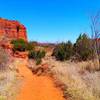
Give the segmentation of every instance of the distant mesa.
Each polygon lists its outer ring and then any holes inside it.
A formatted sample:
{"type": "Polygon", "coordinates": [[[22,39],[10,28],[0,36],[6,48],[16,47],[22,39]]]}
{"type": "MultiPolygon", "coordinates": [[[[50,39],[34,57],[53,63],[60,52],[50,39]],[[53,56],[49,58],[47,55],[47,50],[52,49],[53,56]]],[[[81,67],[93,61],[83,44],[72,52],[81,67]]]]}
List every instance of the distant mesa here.
{"type": "Polygon", "coordinates": [[[18,21],[3,19],[4,18],[0,18],[0,37],[5,37],[9,39],[17,39],[21,38],[25,40],[26,42],[27,40],[27,34],[25,26],[18,22],[18,21]]]}

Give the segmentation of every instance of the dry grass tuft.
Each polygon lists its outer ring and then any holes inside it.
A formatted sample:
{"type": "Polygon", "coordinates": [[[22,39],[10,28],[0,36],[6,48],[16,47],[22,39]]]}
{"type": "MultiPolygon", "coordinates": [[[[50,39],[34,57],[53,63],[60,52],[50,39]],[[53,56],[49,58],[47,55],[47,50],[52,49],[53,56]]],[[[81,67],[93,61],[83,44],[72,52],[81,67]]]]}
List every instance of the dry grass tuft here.
{"type": "Polygon", "coordinates": [[[62,87],[62,88],[64,92],[64,97],[67,98],[69,97],[70,100],[100,100],[100,72],[95,70],[98,70],[98,67],[95,65],[98,64],[94,61],[82,62],[77,63],[67,62],[62,62],[56,61],[52,59],[48,61],[50,65],[51,62],[51,66],[55,66],[54,68],[50,67],[51,70],[53,74],[55,79],[57,80],[56,82],[58,85],[58,86],[62,87]],[[58,84],[59,82],[62,84],[58,84]],[[63,87],[62,85],[63,83],[63,87]]]}
{"type": "Polygon", "coordinates": [[[20,77],[19,79],[17,69],[18,65],[22,63],[22,60],[18,59],[14,59],[13,62],[10,62],[8,68],[6,70],[2,71],[0,71],[0,100],[15,100],[15,97],[18,90],[17,89],[17,88],[20,83],[20,77]]]}
{"type": "Polygon", "coordinates": [[[2,70],[6,69],[8,60],[8,55],[6,51],[2,48],[0,46],[0,70],[2,70]]]}
{"type": "Polygon", "coordinates": [[[87,61],[83,61],[76,64],[80,67],[81,71],[83,70],[84,71],[89,70],[87,71],[92,72],[99,71],[100,69],[99,60],[98,59],[94,59],[94,60],[87,61]]]}

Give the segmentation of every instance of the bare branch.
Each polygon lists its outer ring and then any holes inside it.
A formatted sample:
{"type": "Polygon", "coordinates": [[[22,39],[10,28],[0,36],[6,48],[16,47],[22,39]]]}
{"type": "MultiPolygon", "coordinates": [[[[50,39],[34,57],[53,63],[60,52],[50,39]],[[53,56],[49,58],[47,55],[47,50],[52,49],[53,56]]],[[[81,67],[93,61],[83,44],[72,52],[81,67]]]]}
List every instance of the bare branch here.
{"type": "Polygon", "coordinates": [[[100,39],[99,41],[100,35],[100,11],[98,12],[97,13],[97,14],[93,16],[89,17],[91,18],[91,28],[92,38],[94,42],[93,48],[94,46],[95,53],[98,59],[100,59],[99,56],[100,58],[100,39]]]}

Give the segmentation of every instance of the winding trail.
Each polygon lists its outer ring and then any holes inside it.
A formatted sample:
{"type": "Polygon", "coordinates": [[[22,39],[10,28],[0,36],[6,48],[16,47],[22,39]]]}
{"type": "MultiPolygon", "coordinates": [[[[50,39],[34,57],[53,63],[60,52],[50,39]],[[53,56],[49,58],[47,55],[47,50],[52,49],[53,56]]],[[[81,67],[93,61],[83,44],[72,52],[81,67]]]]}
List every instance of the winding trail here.
{"type": "Polygon", "coordinates": [[[24,78],[24,83],[23,81],[22,86],[16,100],[64,100],[63,95],[63,93],[57,88],[55,86],[53,81],[50,77],[46,76],[37,76],[32,74],[31,70],[27,68],[26,64],[20,64],[19,68],[18,66],[19,74],[22,75],[24,78]]]}

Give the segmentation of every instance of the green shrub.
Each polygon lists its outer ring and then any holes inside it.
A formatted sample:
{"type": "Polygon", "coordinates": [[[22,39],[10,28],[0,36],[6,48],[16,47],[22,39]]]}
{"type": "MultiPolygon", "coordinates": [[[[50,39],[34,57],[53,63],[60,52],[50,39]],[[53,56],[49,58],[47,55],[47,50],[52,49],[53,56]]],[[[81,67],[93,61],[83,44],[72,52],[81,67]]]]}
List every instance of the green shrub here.
{"type": "Polygon", "coordinates": [[[31,50],[33,51],[29,51],[28,57],[31,59],[36,59],[36,55],[37,55],[35,50],[31,50]]]}
{"type": "Polygon", "coordinates": [[[16,51],[25,51],[27,47],[27,46],[26,42],[22,39],[17,39],[19,40],[12,40],[11,42],[13,45],[13,49],[14,53],[16,51]]]}
{"type": "Polygon", "coordinates": [[[33,50],[29,52],[28,57],[34,59],[40,59],[44,57],[45,55],[45,51],[42,50],[41,52],[41,50],[37,51],[33,50]]]}
{"type": "Polygon", "coordinates": [[[45,51],[43,50],[39,50],[38,52],[37,50],[37,55],[36,59],[39,59],[40,57],[40,59],[44,57],[45,57],[45,51]]]}
{"type": "Polygon", "coordinates": [[[61,43],[57,45],[53,51],[52,57],[53,56],[55,56],[57,60],[61,60],[62,61],[70,59],[70,58],[73,54],[73,46],[71,42],[69,41],[66,43],[61,43]]]}
{"type": "Polygon", "coordinates": [[[36,61],[36,65],[37,65],[41,64],[42,60],[41,59],[37,59],[36,61]]]}
{"type": "Polygon", "coordinates": [[[34,45],[31,43],[27,43],[26,50],[30,51],[34,49],[34,45]]]}
{"type": "Polygon", "coordinates": [[[17,39],[19,40],[12,40],[11,42],[13,45],[13,49],[14,53],[16,51],[24,51],[28,50],[29,51],[34,49],[34,47],[32,43],[28,43],[26,42],[22,39],[17,39]]]}
{"type": "Polygon", "coordinates": [[[32,59],[36,60],[36,63],[37,65],[41,63],[41,59],[44,57],[45,57],[46,52],[44,50],[40,50],[36,51],[35,50],[31,50],[31,52],[30,50],[28,56],[31,60],[32,59]]]}
{"type": "Polygon", "coordinates": [[[80,35],[76,41],[77,42],[73,45],[69,40],[67,43],[61,43],[57,45],[53,51],[53,52],[52,56],[56,56],[54,57],[58,60],[64,61],[65,60],[69,60],[72,56],[76,58],[77,60],[77,56],[79,60],[84,60],[85,61],[86,60],[93,59],[95,55],[95,53],[93,47],[93,40],[89,38],[86,34],[82,34],[84,35],[80,35]]]}
{"type": "Polygon", "coordinates": [[[75,44],[74,45],[74,50],[76,54],[78,54],[81,60],[85,60],[92,59],[93,58],[94,52],[92,44],[93,41],[90,39],[89,38],[86,34],[82,34],[84,35],[80,35],[77,40],[75,44]]]}

